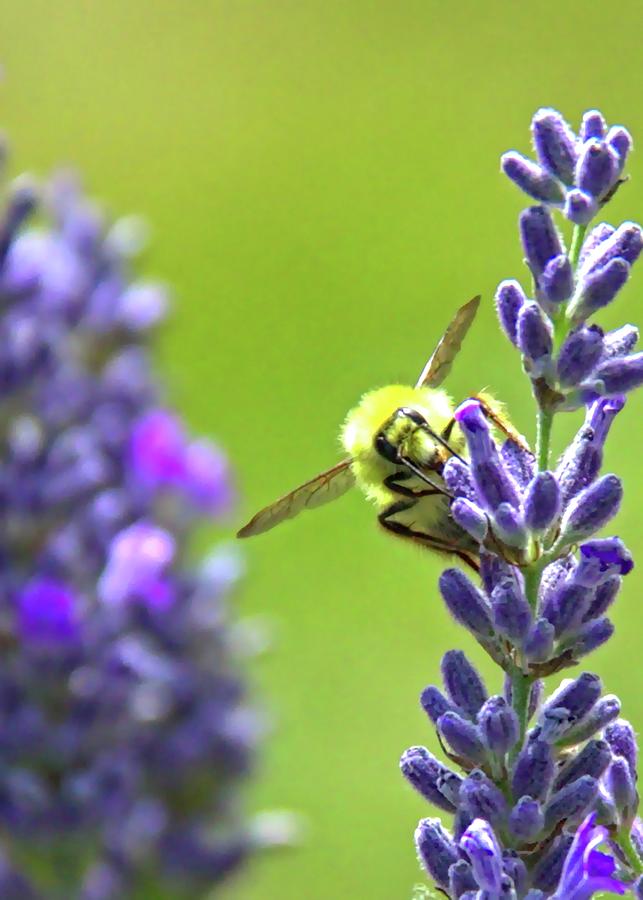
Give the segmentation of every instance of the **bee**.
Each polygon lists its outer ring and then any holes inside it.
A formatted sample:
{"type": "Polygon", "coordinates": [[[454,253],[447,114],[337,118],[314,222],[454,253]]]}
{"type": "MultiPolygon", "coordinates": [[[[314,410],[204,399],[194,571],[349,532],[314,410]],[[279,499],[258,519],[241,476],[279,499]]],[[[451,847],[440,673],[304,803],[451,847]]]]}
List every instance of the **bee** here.
{"type": "MultiPolygon", "coordinates": [[[[465,462],[465,441],[455,419],[453,400],[440,386],[446,378],[477,313],[480,297],[476,296],[459,309],[435,348],[414,386],[394,384],[367,392],[346,418],[339,437],[347,457],[258,512],[237,534],[244,538],[264,532],[307,509],[315,508],[337,499],[356,484],[377,509],[379,524],[389,532],[442,554],[455,555],[472,568],[478,569],[478,545],[450,516],[451,495],[441,476],[445,464],[452,455],[465,462]]],[[[524,440],[506,419],[499,404],[489,394],[481,393],[475,395],[492,424],[524,448],[524,440]]]]}

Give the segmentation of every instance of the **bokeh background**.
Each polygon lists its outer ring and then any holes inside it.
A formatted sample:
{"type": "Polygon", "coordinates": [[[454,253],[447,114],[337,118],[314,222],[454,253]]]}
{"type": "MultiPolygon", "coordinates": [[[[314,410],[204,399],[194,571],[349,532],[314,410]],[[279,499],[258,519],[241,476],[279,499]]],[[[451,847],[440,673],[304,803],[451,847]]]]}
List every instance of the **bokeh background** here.
{"type": "MultiPolygon", "coordinates": [[[[518,426],[531,436],[534,410],[516,355],[497,330],[490,299],[499,279],[522,274],[515,222],[523,199],[499,174],[498,156],[509,147],[527,150],[529,117],[539,105],[556,105],[576,123],[585,108],[598,105],[612,122],[624,122],[643,145],[639,1],[623,0],[611,11],[603,3],[407,0],[106,0],[24,0],[4,3],[0,17],[0,56],[4,68],[0,116],[12,146],[11,170],[47,173],[60,161],[80,167],[90,188],[117,212],[140,211],[154,227],[146,271],[174,285],[174,315],[158,347],[175,398],[196,430],[218,436],[235,462],[242,499],[236,524],[264,503],[338,459],[337,426],[363,390],[392,381],[412,381],[455,307],[479,291],[486,302],[449,383],[457,399],[487,385],[506,402],[518,426]]],[[[435,593],[440,561],[377,533],[370,508],[355,494],[244,546],[249,572],[239,603],[239,612],[270,621],[274,648],[253,671],[258,694],[271,711],[274,726],[248,803],[255,809],[287,807],[304,813],[310,825],[302,848],[264,858],[226,890],[230,900],[390,900],[408,897],[420,875],[412,848],[412,830],[427,808],[402,782],[397,770],[398,754],[410,744],[435,742],[416,700],[423,685],[435,679],[440,656],[448,647],[464,646],[498,688],[490,666],[448,618],[435,593]]],[[[640,578],[630,576],[616,612],[617,636],[592,662],[639,729],[643,724],[640,664],[643,642],[640,578]]],[[[627,494],[618,529],[641,561],[643,397],[639,392],[613,431],[606,467],[624,475],[627,494]]],[[[643,215],[643,156],[636,154],[628,168],[632,178],[608,211],[614,222],[643,215]]],[[[639,272],[603,320],[607,326],[643,319],[643,272],[639,272]]],[[[554,435],[559,448],[578,420],[570,415],[554,435]]]]}

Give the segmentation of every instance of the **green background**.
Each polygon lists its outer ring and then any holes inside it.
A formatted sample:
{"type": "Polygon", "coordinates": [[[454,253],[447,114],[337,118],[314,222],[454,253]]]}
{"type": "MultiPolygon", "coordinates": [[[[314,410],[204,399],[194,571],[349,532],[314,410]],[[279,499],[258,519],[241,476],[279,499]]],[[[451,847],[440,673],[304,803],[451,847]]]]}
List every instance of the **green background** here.
{"type": "MultiPolygon", "coordinates": [[[[612,122],[624,122],[642,142],[640,0],[623,0],[610,8],[599,2],[438,2],[431,0],[234,0],[221,2],[18,0],[1,5],[0,47],[4,68],[1,117],[12,144],[12,171],[48,172],[59,161],[72,163],[84,171],[89,188],[119,212],[141,211],[154,227],[146,268],[174,285],[175,311],[158,349],[175,398],[195,430],[218,436],[234,459],[242,497],[239,522],[254,509],[338,459],[337,426],[364,389],[395,380],[412,381],[455,307],[479,291],[486,302],[450,381],[457,399],[487,385],[507,403],[517,425],[531,436],[534,411],[518,359],[495,325],[491,297],[500,278],[523,275],[515,225],[523,199],[499,174],[498,157],[509,146],[527,150],[529,117],[539,105],[556,105],[576,123],[585,108],[598,105],[612,122]]],[[[420,876],[411,841],[416,820],[431,812],[397,774],[397,757],[409,744],[435,742],[416,700],[423,685],[435,680],[441,653],[456,645],[471,652],[498,691],[497,675],[446,615],[435,593],[440,561],[377,533],[371,509],[356,494],[246,545],[249,572],[238,609],[272,623],[274,648],[255,670],[257,690],[274,719],[257,782],[248,798],[254,809],[283,807],[301,811],[309,822],[303,847],[260,860],[227,890],[229,897],[247,900],[405,899],[420,876]]],[[[639,574],[630,576],[616,611],[617,636],[592,662],[638,727],[643,723],[639,662],[642,650],[639,574]]],[[[615,427],[605,465],[625,478],[627,495],[618,528],[634,552],[643,560],[641,453],[643,395],[638,395],[615,427]]],[[[635,154],[629,168],[632,179],[610,208],[611,220],[642,217],[643,157],[635,154]]],[[[639,272],[603,323],[640,322],[643,272],[639,272]]],[[[578,419],[569,415],[554,437],[558,447],[578,419]]]]}

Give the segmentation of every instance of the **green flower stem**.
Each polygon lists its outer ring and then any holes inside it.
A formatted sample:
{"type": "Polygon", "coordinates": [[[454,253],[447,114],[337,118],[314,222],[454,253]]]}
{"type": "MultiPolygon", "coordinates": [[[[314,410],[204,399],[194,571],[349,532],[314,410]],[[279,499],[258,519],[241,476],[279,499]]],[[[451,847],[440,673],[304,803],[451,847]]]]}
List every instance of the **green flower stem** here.
{"type": "Polygon", "coordinates": [[[580,253],[587,229],[589,225],[575,225],[573,231],[569,257],[572,267],[575,273],[579,261],[580,253]]]}
{"type": "Polygon", "coordinates": [[[549,464],[552,425],[553,423],[553,411],[546,410],[539,406],[537,416],[536,455],[536,460],[539,471],[548,470],[549,464]]]}
{"type": "Polygon", "coordinates": [[[643,863],[634,845],[629,831],[622,831],[617,834],[616,840],[624,855],[628,863],[636,876],[643,874],[643,863]]]}

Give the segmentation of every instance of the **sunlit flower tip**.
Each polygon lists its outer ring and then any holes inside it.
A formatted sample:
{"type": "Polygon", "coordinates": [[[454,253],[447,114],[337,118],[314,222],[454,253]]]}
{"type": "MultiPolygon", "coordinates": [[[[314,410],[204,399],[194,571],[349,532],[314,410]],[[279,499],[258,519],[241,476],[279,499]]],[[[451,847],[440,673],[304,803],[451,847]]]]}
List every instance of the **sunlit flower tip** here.
{"type": "Polygon", "coordinates": [[[574,574],[574,579],[586,586],[592,587],[615,575],[625,576],[630,573],[634,566],[633,558],[619,537],[611,537],[610,538],[594,539],[584,543],[580,547],[580,560],[574,574]]]}
{"type": "Polygon", "coordinates": [[[470,467],[478,499],[488,510],[496,510],[501,503],[508,503],[518,509],[519,498],[516,486],[508,474],[500,458],[486,419],[478,402],[474,400],[467,400],[457,408],[454,415],[466,439],[470,456],[470,467]]]}
{"type": "Polygon", "coordinates": [[[456,498],[451,505],[450,510],[452,517],[459,526],[468,533],[479,543],[483,543],[488,533],[488,519],[486,514],[473,502],[465,498],[456,498]]]}
{"type": "Polygon", "coordinates": [[[512,181],[525,193],[537,201],[556,205],[564,202],[565,192],[564,187],[558,179],[541,166],[516,151],[508,151],[501,156],[501,168],[505,175],[512,181]]]}
{"type": "Polygon", "coordinates": [[[589,537],[605,525],[618,511],[622,498],[623,492],[621,480],[615,475],[609,474],[600,478],[573,498],[563,515],[561,523],[561,540],[570,543],[589,537]]]}
{"type": "Polygon", "coordinates": [[[506,578],[499,581],[493,588],[490,598],[494,624],[498,632],[516,643],[521,643],[529,632],[533,619],[532,612],[521,585],[515,578],[506,578]]]}
{"type": "Polygon", "coordinates": [[[556,362],[558,380],[561,386],[566,388],[578,385],[592,372],[601,357],[603,350],[603,332],[598,326],[594,325],[589,327],[582,326],[570,333],[563,343],[556,362]]]}
{"type": "Polygon", "coordinates": [[[441,668],[443,680],[447,693],[452,703],[472,719],[474,719],[486,700],[488,695],[484,684],[476,669],[467,659],[464,653],[458,650],[450,650],[445,653],[441,662],[441,668]]]}
{"type": "Polygon", "coordinates": [[[553,473],[547,471],[538,473],[528,486],[524,500],[524,513],[525,523],[532,531],[541,532],[550,527],[560,514],[561,504],[560,489],[553,473]]]}
{"type": "Polygon", "coordinates": [[[560,823],[568,819],[572,819],[582,814],[592,803],[598,793],[598,783],[596,779],[590,776],[582,776],[554,793],[545,807],[545,828],[550,831],[560,823]]]}
{"type": "Polygon", "coordinates": [[[577,155],[577,144],[576,137],[571,128],[559,112],[550,108],[541,108],[533,116],[531,126],[534,147],[538,160],[542,166],[566,184],[573,184],[574,172],[577,155]]]}
{"type": "Polygon", "coordinates": [[[597,649],[608,641],[612,636],[615,630],[612,622],[607,617],[601,617],[587,622],[578,628],[577,632],[574,636],[574,641],[571,648],[571,654],[575,659],[579,659],[597,649]]]}
{"type": "Polygon", "coordinates": [[[566,253],[553,258],[548,262],[539,279],[539,288],[545,300],[555,304],[568,300],[572,295],[574,287],[574,278],[571,263],[566,253]]]}
{"type": "Polygon", "coordinates": [[[531,662],[543,662],[549,659],[552,653],[556,635],[555,626],[545,618],[539,618],[524,639],[523,650],[527,659],[531,662]]]}
{"type": "Polygon", "coordinates": [[[576,296],[568,308],[568,315],[571,320],[577,322],[586,319],[599,309],[603,308],[611,303],[628,280],[631,266],[628,262],[618,257],[607,262],[603,267],[591,270],[581,279],[576,296]]]}
{"type": "Polygon", "coordinates": [[[555,765],[552,748],[547,741],[536,739],[529,742],[521,751],[515,763],[512,778],[512,790],[514,798],[528,796],[536,800],[541,800],[545,798],[554,779],[555,765]]]}
{"type": "Polygon", "coordinates": [[[621,167],[619,155],[608,143],[596,138],[590,138],[583,146],[576,166],[576,184],[583,191],[598,199],[602,198],[613,185],[617,178],[621,167]]]}
{"type": "Polygon", "coordinates": [[[442,887],[447,888],[449,884],[449,868],[458,861],[459,856],[458,851],[451,837],[443,827],[439,819],[427,819],[420,820],[415,833],[415,842],[418,855],[421,863],[436,883],[442,887]]]}
{"type": "Polygon", "coordinates": [[[621,172],[633,145],[633,141],[630,132],[622,126],[612,126],[607,133],[606,138],[607,143],[614,149],[619,159],[620,167],[621,172]]]}
{"type": "Polygon", "coordinates": [[[400,761],[401,772],[410,784],[426,799],[432,804],[445,811],[451,813],[455,812],[455,807],[441,792],[438,786],[438,782],[445,768],[425,747],[411,747],[403,754],[400,761]]]}
{"type": "Polygon", "coordinates": [[[486,758],[486,750],[478,728],[470,722],[455,712],[447,712],[438,720],[438,729],[441,735],[457,755],[475,764],[481,764],[486,758]]]}
{"type": "Polygon", "coordinates": [[[477,495],[469,464],[452,455],[446,463],[443,470],[443,480],[450,493],[455,497],[464,498],[472,502],[476,501],[477,495]]]}
{"type": "Polygon", "coordinates": [[[643,249],[643,231],[637,223],[629,221],[623,223],[608,237],[599,243],[592,252],[586,255],[579,275],[584,278],[587,272],[602,268],[613,259],[621,258],[631,265],[635,263],[643,249]]]}
{"type": "Polygon", "coordinates": [[[478,886],[470,863],[463,859],[460,859],[450,867],[449,874],[449,894],[451,897],[460,898],[469,891],[476,893],[478,886]]]}
{"type": "Polygon", "coordinates": [[[605,827],[596,825],[596,813],[591,812],[576,831],[571,845],[565,857],[564,864],[555,895],[555,900],[589,900],[597,894],[603,892],[609,892],[621,895],[627,893],[627,886],[612,876],[616,868],[615,859],[598,849],[600,845],[608,843],[609,833],[605,827]]]}
{"type": "Polygon", "coordinates": [[[581,141],[585,142],[593,138],[601,139],[605,137],[607,126],[605,119],[600,111],[592,109],[587,111],[583,114],[580,130],[580,135],[581,141]]]}
{"type": "Polygon", "coordinates": [[[140,599],[152,608],[165,608],[173,602],[172,592],[165,575],[175,556],[176,546],[174,537],[164,529],[147,522],[137,522],[117,534],[111,544],[106,566],[98,581],[98,593],[102,601],[111,605],[120,604],[130,599],[140,599]]]}
{"type": "Polygon", "coordinates": [[[524,896],[524,900],[544,900],[545,896],[541,890],[535,888],[531,888],[524,896]]]}
{"type": "Polygon", "coordinates": [[[495,301],[498,318],[503,329],[511,342],[516,344],[517,338],[517,325],[518,317],[521,307],[528,300],[520,284],[515,280],[505,280],[499,284],[495,296],[495,301]]]}
{"type": "Polygon", "coordinates": [[[602,684],[600,677],[594,673],[584,672],[576,678],[563,683],[559,689],[549,698],[543,708],[544,711],[555,708],[566,708],[574,721],[578,722],[587,715],[601,696],[602,684]]]}
{"type": "Polygon", "coordinates": [[[636,788],[636,783],[627,760],[621,756],[615,756],[612,761],[606,776],[606,784],[619,816],[621,827],[630,828],[636,814],[639,800],[636,788]]]}
{"type": "Polygon", "coordinates": [[[636,775],[637,769],[638,750],[635,732],[630,723],[625,719],[621,719],[605,727],[604,737],[610,745],[614,754],[622,757],[626,759],[633,774],[636,775]]]}
{"type": "Polygon", "coordinates": [[[530,842],[536,839],[544,827],[544,814],[540,803],[530,796],[522,796],[516,803],[509,814],[509,831],[514,838],[521,842],[530,842]]]}
{"type": "Polygon", "coordinates": [[[479,728],[483,739],[488,749],[494,754],[503,755],[511,749],[518,740],[520,731],[518,719],[516,713],[502,696],[493,696],[488,699],[479,711],[477,719],[479,728]]]}
{"type": "Polygon", "coordinates": [[[598,209],[598,203],[592,195],[579,189],[575,188],[567,192],[563,213],[568,220],[577,225],[588,225],[597,213],[598,209]]]}
{"type": "Polygon", "coordinates": [[[481,889],[499,892],[501,887],[502,869],[502,855],[497,839],[490,824],[482,818],[475,818],[460,839],[460,846],[469,858],[477,884],[481,889]]]}
{"type": "Polygon", "coordinates": [[[631,353],[638,341],[639,337],[639,330],[633,325],[628,324],[608,332],[604,334],[603,351],[603,360],[614,357],[621,356],[631,353]]]}
{"type": "Polygon", "coordinates": [[[22,639],[29,645],[36,647],[64,648],[74,645],[81,638],[81,614],[77,594],[66,584],[53,578],[43,577],[36,577],[23,586],[16,597],[17,609],[17,624],[22,639]]]}
{"type": "Polygon", "coordinates": [[[443,572],[439,580],[439,586],[441,594],[449,610],[454,618],[478,636],[489,637],[493,632],[490,609],[486,599],[476,586],[459,569],[448,569],[443,572]]]}
{"type": "Polygon", "coordinates": [[[559,234],[555,227],[551,216],[547,209],[541,206],[532,206],[522,211],[519,217],[519,227],[521,240],[526,260],[535,278],[538,279],[551,259],[563,255],[565,251],[559,234]]]}
{"type": "Polygon", "coordinates": [[[578,744],[601,732],[604,728],[615,721],[620,714],[621,706],[619,698],[614,695],[607,695],[599,700],[588,715],[576,726],[571,729],[564,737],[563,744],[568,745],[578,744]]]}
{"type": "Polygon", "coordinates": [[[433,685],[428,685],[422,692],[420,699],[420,704],[435,726],[443,714],[449,711],[456,711],[452,704],[444,695],[440,689],[433,685]]]}
{"type": "Polygon", "coordinates": [[[517,329],[517,344],[523,355],[530,364],[530,371],[536,376],[541,375],[547,368],[550,362],[553,343],[553,328],[551,322],[544,314],[536,302],[527,302],[521,309],[518,320],[517,329]]]}
{"type": "Polygon", "coordinates": [[[579,267],[582,268],[587,258],[595,251],[598,246],[613,235],[616,229],[611,225],[605,222],[601,222],[596,225],[588,232],[582,245],[579,257],[579,267]]]}
{"type": "Polygon", "coordinates": [[[137,483],[152,490],[174,483],[181,477],[183,470],[183,459],[185,447],[185,436],[178,418],[167,410],[155,409],[143,414],[133,425],[129,445],[129,464],[130,470],[137,483]]]}
{"type": "Polygon", "coordinates": [[[234,494],[231,484],[231,474],[227,457],[209,441],[193,441],[186,447],[182,487],[187,497],[196,508],[209,515],[218,516],[228,511],[234,499],[234,494]]]}
{"type": "Polygon", "coordinates": [[[132,332],[143,332],[156,326],[165,318],[169,305],[169,294],[163,285],[147,282],[139,282],[131,285],[119,295],[113,314],[117,322],[125,329],[132,332]]]}
{"type": "Polygon", "coordinates": [[[589,741],[582,749],[559,769],[554,784],[554,790],[558,790],[586,774],[599,780],[612,761],[611,749],[605,740],[595,739],[589,741]]]}
{"type": "Polygon", "coordinates": [[[592,382],[597,385],[602,393],[611,395],[625,393],[635,389],[643,384],[643,352],[624,357],[610,359],[603,363],[599,364],[592,374],[591,378],[592,382]]]}

